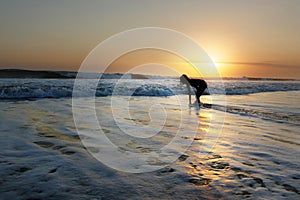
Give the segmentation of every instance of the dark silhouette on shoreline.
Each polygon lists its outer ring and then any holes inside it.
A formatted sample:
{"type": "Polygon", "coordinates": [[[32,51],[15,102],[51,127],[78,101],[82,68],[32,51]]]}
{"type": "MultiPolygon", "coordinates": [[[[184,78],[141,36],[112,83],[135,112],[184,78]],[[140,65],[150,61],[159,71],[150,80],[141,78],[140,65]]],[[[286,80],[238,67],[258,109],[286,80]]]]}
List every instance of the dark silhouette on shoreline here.
{"type": "Polygon", "coordinates": [[[207,87],[207,83],[204,80],[200,79],[190,79],[187,75],[183,74],[180,78],[180,81],[181,83],[186,85],[189,93],[189,104],[191,104],[191,95],[192,91],[191,86],[195,88],[196,89],[195,96],[196,94],[196,99],[200,107],[201,103],[200,100],[200,96],[202,95],[204,91],[207,87]]]}

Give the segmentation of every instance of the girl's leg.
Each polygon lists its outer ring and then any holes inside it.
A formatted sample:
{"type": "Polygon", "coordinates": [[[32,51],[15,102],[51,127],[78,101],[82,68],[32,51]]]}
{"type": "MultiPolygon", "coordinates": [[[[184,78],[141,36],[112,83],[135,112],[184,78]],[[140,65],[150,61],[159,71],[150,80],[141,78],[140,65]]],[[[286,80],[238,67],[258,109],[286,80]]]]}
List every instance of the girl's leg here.
{"type": "Polygon", "coordinates": [[[200,97],[203,93],[205,89],[197,89],[196,96],[197,101],[199,105],[201,104],[200,99],[200,97]]]}

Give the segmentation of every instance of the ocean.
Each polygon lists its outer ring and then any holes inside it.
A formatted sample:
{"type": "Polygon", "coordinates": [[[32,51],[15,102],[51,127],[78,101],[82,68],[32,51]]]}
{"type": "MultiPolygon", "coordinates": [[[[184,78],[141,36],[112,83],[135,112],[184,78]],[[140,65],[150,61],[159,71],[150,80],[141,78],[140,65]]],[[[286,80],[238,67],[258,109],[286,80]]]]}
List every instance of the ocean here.
{"type": "Polygon", "coordinates": [[[300,106],[300,81],[254,80],[256,81],[228,79],[222,82],[218,80],[208,80],[208,89],[201,98],[202,106],[189,105],[187,92],[184,86],[180,85],[178,78],[152,79],[125,79],[120,82],[113,78],[103,79],[95,86],[95,80],[90,79],[82,80],[77,88],[78,92],[73,99],[74,79],[0,79],[0,113],[1,117],[0,136],[0,199],[164,199],[300,199],[300,106]]]}

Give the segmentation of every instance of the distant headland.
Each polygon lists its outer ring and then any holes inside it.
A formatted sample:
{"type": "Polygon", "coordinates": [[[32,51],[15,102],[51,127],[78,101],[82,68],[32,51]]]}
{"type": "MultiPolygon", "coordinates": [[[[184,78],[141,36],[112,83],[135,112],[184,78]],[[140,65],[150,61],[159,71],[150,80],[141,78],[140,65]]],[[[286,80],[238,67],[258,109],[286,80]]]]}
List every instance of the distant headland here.
{"type": "MultiPolygon", "coordinates": [[[[3,69],[1,70],[0,71],[0,78],[20,78],[27,79],[31,78],[40,79],[75,79],[78,73],[73,71],[49,71],[39,70],[37,71],[33,70],[13,69],[3,69]]],[[[108,74],[102,74],[102,78],[107,79],[121,78],[132,79],[148,79],[148,77],[144,75],[140,74],[128,74],[124,76],[125,75],[120,73],[108,74]]],[[[85,78],[98,78],[99,74],[97,73],[85,73],[83,74],[85,78]]]]}

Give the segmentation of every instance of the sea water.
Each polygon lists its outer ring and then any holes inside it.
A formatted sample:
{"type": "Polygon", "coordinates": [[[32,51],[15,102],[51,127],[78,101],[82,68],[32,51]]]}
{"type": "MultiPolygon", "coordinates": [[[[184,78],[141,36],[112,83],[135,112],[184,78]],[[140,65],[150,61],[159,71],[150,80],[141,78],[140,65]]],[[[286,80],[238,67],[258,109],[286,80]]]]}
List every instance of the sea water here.
{"type": "MultiPolygon", "coordinates": [[[[78,135],[78,129],[90,130],[94,128],[80,123],[75,127],[72,109],[72,92],[74,80],[68,79],[1,79],[0,84],[0,115],[1,119],[0,162],[0,199],[27,199],[31,198],[52,199],[62,198],[81,199],[103,198],[122,199],[160,198],[165,199],[240,199],[246,197],[252,199],[300,199],[300,158],[300,110],[299,106],[300,88],[300,81],[262,81],[228,80],[224,82],[226,96],[222,92],[222,84],[218,81],[209,81],[209,89],[201,99],[204,104],[214,104],[210,107],[189,106],[185,88],[179,84],[177,79],[137,80],[128,79],[126,83],[119,86],[118,93],[113,93],[117,80],[102,80],[97,87],[95,99],[82,95],[83,102],[94,101],[96,117],[106,137],[123,153],[132,152],[139,154],[157,153],[176,136],[180,128],[186,133],[196,133],[182,136],[177,142],[178,148],[174,145],[171,150],[180,152],[177,159],[170,163],[162,163],[156,159],[149,161],[150,165],[162,166],[155,171],[142,173],[129,173],[118,169],[114,163],[124,163],[125,160],[114,158],[110,151],[105,154],[112,163],[100,162],[94,154],[107,150],[106,146],[98,147],[98,142],[90,142],[88,146],[81,142],[85,135],[78,135]],[[118,126],[111,109],[123,115],[117,115],[122,122],[130,122],[129,133],[134,126],[146,127],[160,125],[163,120],[163,128],[149,137],[141,137],[151,128],[141,132],[135,131],[133,135],[125,134],[118,126]],[[129,119],[124,113],[121,105],[112,108],[112,97],[122,102],[128,102],[129,119]],[[221,127],[216,134],[211,135],[215,127],[221,127]],[[180,151],[182,146],[186,147],[185,151],[180,151]],[[217,97],[213,103],[211,96],[217,97]],[[226,102],[219,100],[224,98],[226,102]]],[[[144,166],[131,159],[128,166],[141,170],[144,166]]],[[[83,106],[79,111],[86,114],[84,119],[89,123],[89,115],[83,106]]],[[[88,79],[83,86],[83,90],[91,86],[88,79]]]]}

